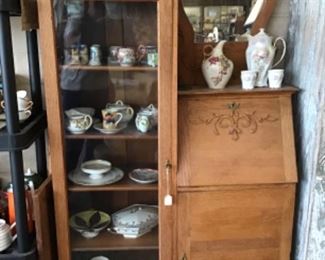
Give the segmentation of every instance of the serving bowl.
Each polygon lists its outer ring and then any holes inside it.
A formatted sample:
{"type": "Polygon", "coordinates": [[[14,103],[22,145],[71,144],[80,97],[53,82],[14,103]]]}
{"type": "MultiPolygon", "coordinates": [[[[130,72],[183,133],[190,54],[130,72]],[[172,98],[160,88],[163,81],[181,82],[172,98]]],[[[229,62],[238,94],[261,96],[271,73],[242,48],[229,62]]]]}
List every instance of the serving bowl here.
{"type": "Polygon", "coordinates": [[[101,211],[93,210],[86,210],[88,211],[83,211],[76,214],[71,217],[69,223],[71,228],[78,232],[84,237],[89,239],[92,238],[96,237],[99,233],[100,231],[104,229],[110,224],[111,220],[110,216],[106,213],[101,211]]]}

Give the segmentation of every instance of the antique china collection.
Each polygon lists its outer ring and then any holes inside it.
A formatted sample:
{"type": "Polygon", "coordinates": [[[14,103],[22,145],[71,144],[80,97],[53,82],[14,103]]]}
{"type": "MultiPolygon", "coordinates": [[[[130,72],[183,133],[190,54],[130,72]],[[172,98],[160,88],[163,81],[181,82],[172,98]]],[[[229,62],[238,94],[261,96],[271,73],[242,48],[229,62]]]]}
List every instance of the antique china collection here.
{"type": "MultiPolygon", "coordinates": [[[[108,52],[107,63],[109,65],[115,65],[125,67],[129,67],[137,65],[143,66],[158,67],[158,53],[157,46],[149,45],[143,45],[139,44],[138,48],[119,46],[112,45],[107,48],[108,52]]],[[[98,44],[94,44],[89,47],[85,44],[78,45],[72,45],[64,50],[64,64],[69,65],[83,65],[98,66],[103,65],[103,57],[102,46],[98,44]]]]}

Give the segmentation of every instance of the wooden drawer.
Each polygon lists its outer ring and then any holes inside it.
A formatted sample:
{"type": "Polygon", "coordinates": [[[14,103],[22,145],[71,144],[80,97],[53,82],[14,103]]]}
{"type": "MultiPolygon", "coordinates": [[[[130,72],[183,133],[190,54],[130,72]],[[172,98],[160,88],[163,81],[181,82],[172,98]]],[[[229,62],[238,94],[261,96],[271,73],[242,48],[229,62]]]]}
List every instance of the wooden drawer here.
{"type": "Polygon", "coordinates": [[[177,209],[177,243],[178,257],[175,259],[182,259],[185,254],[188,260],[216,259],[221,260],[228,260],[232,259],[243,260],[286,260],[290,259],[292,226],[294,205],[295,185],[276,184],[278,185],[233,186],[221,187],[217,189],[209,191],[205,191],[198,189],[195,191],[183,191],[178,194],[177,209]]]}
{"type": "Polygon", "coordinates": [[[228,96],[215,96],[183,97],[179,100],[179,156],[177,180],[177,186],[204,186],[233,184],[293,183],[297,181],[296,174],[295,156],[293,133],[291,103],[291,95],[265,95],[258,96],[236,95],[228,96]]]}

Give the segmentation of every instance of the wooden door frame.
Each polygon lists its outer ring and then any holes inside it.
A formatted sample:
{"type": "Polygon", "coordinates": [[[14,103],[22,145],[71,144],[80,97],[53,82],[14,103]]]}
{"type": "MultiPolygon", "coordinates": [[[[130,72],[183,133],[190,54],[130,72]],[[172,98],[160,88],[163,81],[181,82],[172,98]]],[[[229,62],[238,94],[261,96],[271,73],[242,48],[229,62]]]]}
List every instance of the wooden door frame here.
{"type": "Polygon", "coordinates": [[[159,244],[159,260],[171,260],[176,258],[176,205],[177,201],[176,194],[177,151],[177,92],[178,86],[177,82],[178,74],[177,52],[178,46],[178,0],[160,0],[158,3],[158,43],[159,55],[158,80],[158,92],[159,124],[158,128],[159,156],[159,244]],[[171,179],[169,184],[173,198],[173,206],[168,207],[164,205],[164,197],[167,193],[166,164],[168,160],[171,164],[171,179]]]}
{"type": "Polygon", "coordinates": [[[38,12],[40,24],[40,31],[41,55],[43,71],[44,86],[46,102],[46,107],[48,122],[48,144],[50,157],[50,161],[49,171],[52,175],[55,211],[56,226],[58,253],[59,260],[67,260],[71,259],[70,242],[68,205],[67,180],[65,161],[65,157],[63,116],[60,110],[61,104],[59,73],[59,69],[57,61],[56,35],[54,25],[54,16],[52,2],[51,0],[38,0],[38,12]]]}

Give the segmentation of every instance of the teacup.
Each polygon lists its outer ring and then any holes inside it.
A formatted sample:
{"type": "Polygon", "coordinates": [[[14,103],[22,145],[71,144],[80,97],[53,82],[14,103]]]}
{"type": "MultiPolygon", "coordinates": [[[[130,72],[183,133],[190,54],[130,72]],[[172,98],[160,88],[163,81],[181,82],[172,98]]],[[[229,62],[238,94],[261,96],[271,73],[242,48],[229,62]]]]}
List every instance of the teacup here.
{"type": "Polygon", "coordinates": [[[19,111],[18,113],[20,122],[21,121],[23,121],[27,119],[31,116],[32,112],[29,110],[25,110],[27,111],[19,111]]]}
{"type": "Polygon", "coordinates": [[[0,219],[0,252],[3,251],[8,248],[11,244],[17,237],[17,235],[12,236],[12,231],[16,224],[17,223],[14,223],[10,226],[8,225],[4,219],[0,219]]]}
{"type": "Polygon", "coordinates": [[[109,130],[114,130],[119,128],[122,126],[118,124],[120,124],[123,118],[123,114],[118,112],[111,112],[110,109],[106,108],[107,109],[102,109],[103,124],[103,128],[109,130]]]}
{"type": "Polygon", "coordinates": [[[73,115],[69,117],[68,118],[68,122],[67,129],[73,134],[82,134],[86,132],[91,126],[93,122],[93,120],[91,116],[85,114],[82,114],[78,115],[73,115]]]}
{"type": "Polygon", "coordinates": [[[124,104],[124,102],[120,100],[119,100],[114,103],[110,103],[106,104],[106,111],[113,114],[114,113],[121,113],[123,117],[121,121],[121,123],[127,123],[133,118],[134,112],[133,108],[130,106],[126,104],[124,104]]]}
{"type": "Polygon", "coordinates": [[[120,50],[121,46],[110,46],[109,49],[108,65],[109,64],[117,64],[119,63],[118,56],[119,48],[120,50]]]}
{"type": "Polygon", "coordinates": [[[242,87],[244,90],[250,90],[254,88],[255,86],[256,81],[257,77],[257,72],[255,71],[245,70],[247,71],[241,71],[241,75],[242,87]]]}
{"type": "Polygon", "coordinates": [[[137,52],[137,60],[139,64],[143,65],[147,65],[155,67],[154,64],[156,63],[155,61],[157,57],[157,48],[158,47],[149,45],[147,46],[143,45],[139,45],[137,52]],[[150,60],[149,58],[150,56],[150,60]]]}
{"type": "Polygon", "coordinates": [[[274,70],[269,70],[268,73],[269,87],[272,88],[281,88],[283,79],[284,77],[284,70],[282,69],[278,69],[274,70]]]}
{"type": "Polygon", "coordinates": [[[136,61],[135,54],[135,52],[133,48],[120,48],[118,51],[118,60],[121,66],[125,67],[129,67],[134,65],[136,61]]]}
{"type": "MultiPolygon", "coordinates": [[[[23,90],[21,90],[16,92],[17,99],[17,103],[18,111],[24,111],[32,109],[33,103],[27,96],[27,91],[23,90]]],[[[5,109],[5,103],[4,101],[0,101],[2,102],[0,103],[2,108],[5,109]]]]}

